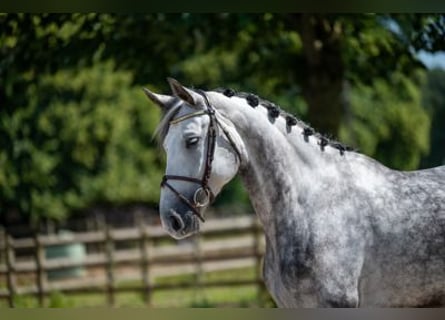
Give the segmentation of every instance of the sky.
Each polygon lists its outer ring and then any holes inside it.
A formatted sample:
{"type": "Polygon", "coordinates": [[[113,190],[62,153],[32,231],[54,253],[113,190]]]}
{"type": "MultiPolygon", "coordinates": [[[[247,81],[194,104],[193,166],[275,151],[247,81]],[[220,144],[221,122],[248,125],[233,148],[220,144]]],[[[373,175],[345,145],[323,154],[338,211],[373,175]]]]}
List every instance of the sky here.
{"type": "Polygon", "coordinates": [[[439,67],[440,68],[445,69],[445,52],[439,52],[434,54],[428,53],[424,51],[420,51],[418,54],[419,59],[430,69],[439,67]]]}
{"type": "MultiPolygon", "coordinates": [[[[445,69],[445,52],[443,51],[437,52],[432,54],[421,49],[417,54],[418,58],[425,64],[428,69],[438,68],[445,69]]],[[[393,32],[403,38],[403,34],[401,30],[399,25],[392,19],[385,19],[381,22],[393,32]]]]}

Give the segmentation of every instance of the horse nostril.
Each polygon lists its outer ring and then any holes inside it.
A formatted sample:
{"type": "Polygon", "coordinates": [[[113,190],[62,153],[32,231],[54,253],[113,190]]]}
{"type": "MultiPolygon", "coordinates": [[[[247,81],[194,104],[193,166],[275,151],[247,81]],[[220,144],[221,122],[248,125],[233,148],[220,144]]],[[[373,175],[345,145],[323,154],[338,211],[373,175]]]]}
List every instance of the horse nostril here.
{"type": "Polygon", "coordinates": [[[170,221],[172,229],[176,232],[177,232],[183,229],[184,228],[184,224],[181,218],[177,215],[170,215],[170,221]]]}

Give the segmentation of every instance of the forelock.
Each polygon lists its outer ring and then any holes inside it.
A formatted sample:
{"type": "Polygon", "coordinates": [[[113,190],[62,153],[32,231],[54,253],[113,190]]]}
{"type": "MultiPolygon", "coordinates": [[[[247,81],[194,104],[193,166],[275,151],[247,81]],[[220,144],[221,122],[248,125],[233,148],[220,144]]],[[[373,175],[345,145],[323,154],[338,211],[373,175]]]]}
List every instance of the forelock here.
{"type": "Polygon", "coordinates": [[[181,103],[177,103],[170,107],[169,109],[163,116],[160,122],[155,130],[154,136],[160,145],[164,142],[164,141],[169,129],[170,123],[179,111],[183,104],[181,103]]]}

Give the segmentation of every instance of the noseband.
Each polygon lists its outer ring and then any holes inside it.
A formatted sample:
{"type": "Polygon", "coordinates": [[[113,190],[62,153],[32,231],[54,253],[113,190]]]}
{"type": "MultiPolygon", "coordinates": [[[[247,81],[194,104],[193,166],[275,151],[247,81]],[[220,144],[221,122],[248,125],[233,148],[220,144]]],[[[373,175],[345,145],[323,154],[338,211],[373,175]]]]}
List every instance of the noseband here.
{"type": "Polygon", "coordinates": [[[215,115],[215,110],[211,105],[206,95],[203,91],[199,90],[198,92],[204,99],[207,109],[185,115],[170,121],[170,124],[176,124],[196,116],[209,115],[209,124],[207,133],[206,158],[204,172],[201,179],[190,177],[175,175],[164,175],[161,183],[161,187],[166,187],[172,191],[182,202],[186,204],[203,223],[205,220],[199,211],[201,208],[206,206],[214,200],[215,196],[208,184],[212,169],[212,165],[216,144],[216,139],[217,127],[219,126],[227,138],[241,162],[241,157],[240,153],[232,139],[226,130],[221,125],[215,115]],[[195,191],[192,202],[169,183],[168,180],[176,180],[194,183],[201,186],[195,191]],[[200,199],[204,196],[204,200],[200,199]]]}

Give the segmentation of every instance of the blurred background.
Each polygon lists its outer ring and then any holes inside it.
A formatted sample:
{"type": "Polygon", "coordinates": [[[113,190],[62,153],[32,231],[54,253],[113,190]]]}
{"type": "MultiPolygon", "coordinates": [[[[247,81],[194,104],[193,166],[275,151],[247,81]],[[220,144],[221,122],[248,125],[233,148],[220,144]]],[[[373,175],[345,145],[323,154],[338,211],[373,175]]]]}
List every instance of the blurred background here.
{"type": "MultiPolygon", "coordinates": [[[[336,138],[394,169],[411,170],[442,165],[445,161],[445,15],[439,14],[183,14],[158,14],[142,15],[98,14],[0,14],[0,221],[4,235],[2,253],[4,298],[12,305],[35,305],[18,295],[17,282],[34,283],[28,294],[40,296],[44,305],[77,305],[50,284],[37,249],[56,246],[57,240],[38,237],[65,234],[65,243],[70,243],[86,255],[99,250],[102,244],[81,242],[87,238],[72,233],[99,230],[111,241],[113,252],[119,248],[116,235],[107,228],[146,226],[154,228],[158,227],[157,205],[164,166],[164,155],[151,137],[160,118],[160,111],[143,95],[142,86],[160,93],[169,93],[166,77],[173,77],[188,86],[206,89],[225,87],[254,93],[276,103],[323,133],[336,138]],[[19,279],[16,263],[27,251],[33,256],[34,269],[22,267],[33,274],[28,280],[19,279]],[[14,240],[23,240],[21,251],[14,251],[14,240]],[[33,240],[26,246],[27,237],[33,240]]],[[[236,178],[223,192],[209,214],[210,218],[251,219],[253,215],[248,198],[236,178]]],[[[245,296],[230,301],[229,305],[251,305],[252,292],[260,292],[254,278],[255,289],[229,289],[229,293],[216,295],[237,297],[233,292],[246,292],[245,296]]],[[[105,290],[110,294],[108,302],[115,305],[113,264],[105,259],[105,290]]],[[[253,232],[253,257],[256,263],[261,252],[261,241],[256,238],[256,222],[235,220],[253,232]]],[[[201,296],[178,304],[220,306],[220,300],[201,296]]],[[[143,287],[135,290],[146,295],[153,287],[145,277],[144,261],[141,266],[143,287]]],[[[268,298],[256,293],[253,305],[274,306],[268,298]]],[[[258,264],[238,271],[258,277],[258,264]]],[[[135,235],[120,247],[135,248],[131,241],[141,241],[135,235]]],[[[203,278],[195,274],[192,283],[201,283],[203,278]]],[[[160,298],[154,305],[170,305],[160,298]]],[[[103,242],[103,255],[111,252],[103,242]]],[[[199,248],[193,239],[191,253],[199,248]]],[[[45,250],[44,255],[48,260],[52,253],[45,250]]]]}

